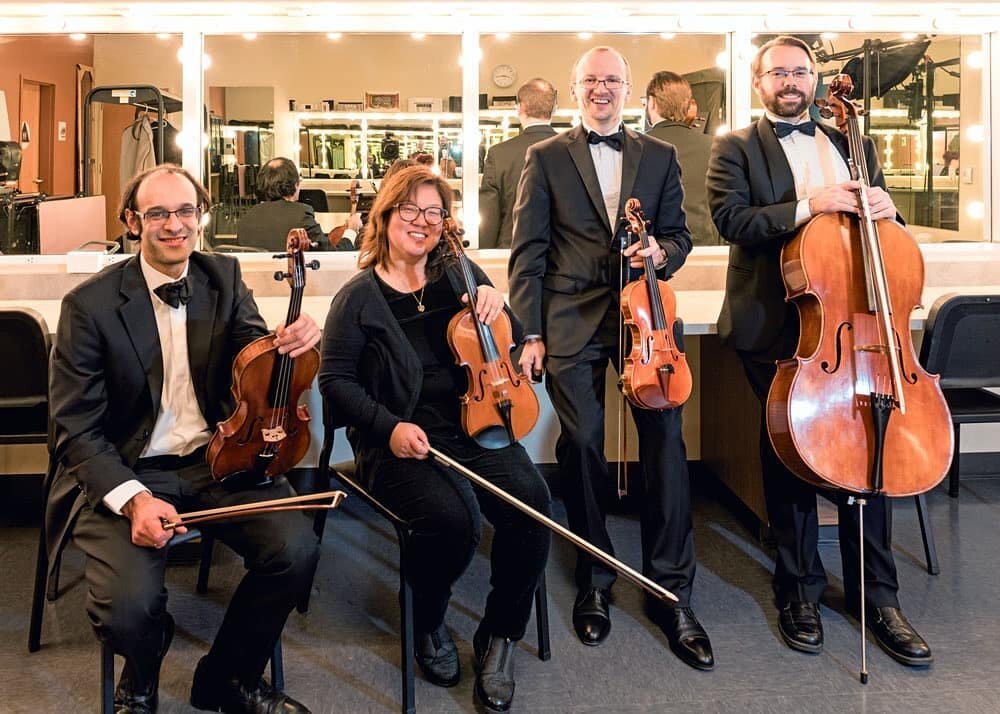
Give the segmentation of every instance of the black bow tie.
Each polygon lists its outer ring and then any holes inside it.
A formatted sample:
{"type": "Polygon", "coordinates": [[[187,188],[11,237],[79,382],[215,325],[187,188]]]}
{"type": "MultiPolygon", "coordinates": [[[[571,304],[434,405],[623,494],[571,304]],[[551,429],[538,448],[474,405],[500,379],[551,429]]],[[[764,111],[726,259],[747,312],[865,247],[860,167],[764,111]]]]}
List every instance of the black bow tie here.
{"type": "Polygon", "coordinates": [[[617,151],[622,151],[624,142],[624,132],[620,129],[613,134],[607,135],[602,135],[598,134],[592,130],[588,132],[588,144],[595,145],[602,143],[607,143],[609,147],[617,151]]]}
{"type": "Polygon", "coordinates": [[[190,277],[187,276],[179,280],[161,285],[154,289],[154,293],[164,302],[168,304],[173,308],[178,308],[181,304],[186,305],[189,301],[191,296],[192,288],[190,277]]]}
{"type": "Polygon", "coordinates": [[[774,125],[775,131],[779,139],[783,138],[796,131],[800,131],[809,136],[815,136],[816,130],[816,122],[810,120],[796,124],[785,122],[776,122],[774,125]]]}

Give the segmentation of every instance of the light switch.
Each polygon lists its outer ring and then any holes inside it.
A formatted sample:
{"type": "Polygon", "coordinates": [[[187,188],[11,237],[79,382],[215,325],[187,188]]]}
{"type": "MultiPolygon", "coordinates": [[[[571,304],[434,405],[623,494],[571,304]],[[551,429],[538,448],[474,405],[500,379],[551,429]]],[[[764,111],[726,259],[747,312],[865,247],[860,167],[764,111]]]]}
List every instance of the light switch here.
{"type": "Polygon", "coordinates": [[[973,167],[964,167],[961,169],[962,183],[969,184],[973,183],[974,170],[973,167]]]}

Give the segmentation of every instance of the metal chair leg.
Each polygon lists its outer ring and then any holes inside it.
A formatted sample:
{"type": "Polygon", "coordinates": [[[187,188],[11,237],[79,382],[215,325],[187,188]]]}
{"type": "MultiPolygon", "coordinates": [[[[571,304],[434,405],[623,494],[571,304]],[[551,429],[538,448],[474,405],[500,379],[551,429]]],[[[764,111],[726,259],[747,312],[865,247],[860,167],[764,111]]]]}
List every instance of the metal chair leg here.
{"type": "Polygon", "coordinates": [[[202,551],[196,587],[197,594],[205,594],[208,590],[208,582],[213,555],[215,538],[202,532],[202,551]]]}
{"type": "Polygon", "coordinates": [[[548,661],[551,657],[549,627],[547,607],[547,595],[545,574],[544,570],[539,578],[535,594],[535,610],[537,631],[538,647],[538,658],[542,661],[548,661]]]}
{"type": "Polygon", "coordinates": [[[924,494],[915,495],[916,508],[922,536],[926,563],[926,568],[929,574],[936,575],[940,572],[934,537],[927,509],[926,498],[924,494]]]}
{"type": "Polygon", "coordinates": [[[949,469],[948,480],[948,495],[953,498],[957,498],[959,494],[960,460],[960,424],[953,424],[954,442],[954,448],[953,459],[949,469]]]}
{"type": "Polygon", "coordinates": [[[402,702],[402,714],[416,714],[415,694],[414,647],[415,638],[413,623],[413,600],[412,589],[407,574],[407,552],[405,534],[400,531],[399,536],[400,559],[399,565],[400,588],[399,592],[400,606],[402,702]]]}
{"type": "Polygon", "coordinates": [[[276,641],[271,659],[271,678],[272,686],[280,691],[284,689],[283,663],[282,648],[280,635],[278,641],[276,641]]]}
{"type": "Polygon", "coordinates": [[[101,710],[102,714],[114,714],[114,653],[110,645],[106,642],[101,642],[101,710]]]}
{"type": "Polygon", "coordinates": [[[43,527],[39,537],[32,601],[32,606],[29,625],[28,646],[29,652],[37,652],[40,648],[40,639],[46,594],[46,584],[48,565],[47,549],[43,527]]]}

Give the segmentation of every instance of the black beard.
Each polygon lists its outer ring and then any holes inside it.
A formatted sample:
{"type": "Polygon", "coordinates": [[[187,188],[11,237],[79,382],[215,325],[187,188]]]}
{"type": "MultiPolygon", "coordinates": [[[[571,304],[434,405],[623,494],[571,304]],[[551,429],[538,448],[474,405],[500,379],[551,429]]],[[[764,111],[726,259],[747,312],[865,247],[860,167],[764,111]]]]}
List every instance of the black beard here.
{"type": "Polygon", "coordinates": [[[800,93],[791,96],[798,96],[799,102],[790,107],[779,103],[780,96],[776,94],[765,103],[765,107],[773,114],[777,116],[789,118],[798,117],[806,111],[811,100],[804,93],[800,93]]]}

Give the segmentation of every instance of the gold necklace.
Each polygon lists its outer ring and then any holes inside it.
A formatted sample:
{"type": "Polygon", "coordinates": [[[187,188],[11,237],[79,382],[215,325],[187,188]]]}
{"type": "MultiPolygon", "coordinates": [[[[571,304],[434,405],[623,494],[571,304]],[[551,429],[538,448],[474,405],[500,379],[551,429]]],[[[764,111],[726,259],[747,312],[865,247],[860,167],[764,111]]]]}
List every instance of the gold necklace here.
{"type": "Polygon", "coordinates": [[[424,292],[426,288],[426,281],[424,285],[421,289],[419,298],[415,291],[411,291],[411,295],[412,295],[417,303],[417,309],[419,313],[425,312],[425,306],[423,302],[424,292]]]}

